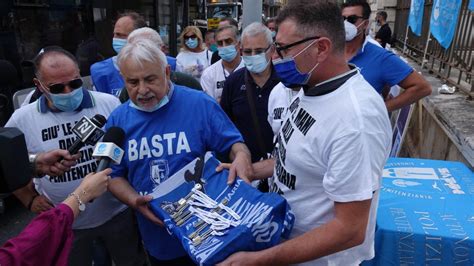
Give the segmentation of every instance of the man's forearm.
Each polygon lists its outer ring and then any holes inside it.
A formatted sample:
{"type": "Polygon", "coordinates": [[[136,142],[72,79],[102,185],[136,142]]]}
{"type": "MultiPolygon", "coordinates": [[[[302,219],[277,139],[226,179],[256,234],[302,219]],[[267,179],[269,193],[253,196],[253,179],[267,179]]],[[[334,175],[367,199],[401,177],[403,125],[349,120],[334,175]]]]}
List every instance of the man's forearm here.
{"type": "Polygon", "coordinates": [[[417,101],[425,96],[424,94],[420,94],[415,91],[411,91],[407,90],[400,94],[396,97],[388,100],[385,103],[386,106],[388,111],[391,112],[393,111],[409,105],[417,101]]]}
{"type": "Polygon", "coordinates": [[[253,163],[253,170],[254,174],[251,179],[254,180],[262,179],[270,177],[274,174],[273,173],[275,163],[275,159],[271,158],[272,159],[269,159],[253,163]]]}
{"type": "Polygon", "coordinates": [[[108,186],[108,190],[118,199],[123,203],[133,208],[136,208],[136,199],[140,195],[131,187],[129,183],[125,178],[121,177],[115,177],[110,180],[108,186]]]}
{"type": "Polygon", "coordinates": [[[240,153],[246,156],[251,157],[251,154],[249,150],[245,144],[240,142],[239,142],[232,145],[231,150],[229,156],[232,161],[235,160],[236,157],[238,153],[240,153]]]}

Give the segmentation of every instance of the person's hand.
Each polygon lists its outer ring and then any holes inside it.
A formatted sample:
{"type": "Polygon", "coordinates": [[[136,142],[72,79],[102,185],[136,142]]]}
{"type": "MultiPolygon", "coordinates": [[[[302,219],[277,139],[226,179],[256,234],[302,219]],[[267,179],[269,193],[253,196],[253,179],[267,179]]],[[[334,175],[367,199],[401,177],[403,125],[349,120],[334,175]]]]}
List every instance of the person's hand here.
{"type": "Polygon", "coordinates": [[[42,195],[38,195],[32,201],[30,210],[33,212],[38,213],[46,211],[50,209],[54,208],[53,202],[52,204],[49,199],[42,195]]]}
{"type": "Polygon", "coordinates": [[[231,166],[231,164],[229,163],[221,163],[216,167],[215,171],[216,169],[216,172],[220,172],[225,169],[229,170],[231,166]]]}
{"type": "Polygon", "coordinates": [[[73,155],[69,154],[67,150],[56,149],[51,151],[38,154],[35,163],[35,172],[39,175],[45,175],[56,176],[61,175],[68,170],[77,163],[76,161],[81,157],[80,153],[73,155]],[[59,162],[57,161],[62,160],[59,162]]]}
{"type": "Polygon", "coordinates": [[[266,265],[257,261],[257,253],[255,252],[239,252],[230,256],[225,260],[217,264],[217,266],[237,266],[244,265],[242,266],[261,265],[266,265]]]}
{"type": "Polygon", "coordinates": [[[78,186],[74,192],[75,194],[80,195],[82,202],[88,202],[98,197],[104,193],[107,189],[108,183],[110,179],[110,175],[112,172],[111,168],[109,168],[97,173],[91,173],[86,176],[82,181],[80,185],[78,186]]]}
{"type": "Polygon", "coordinates": [[[231,165],[230,165],[228,178],[227,183],[229,185],[234,183],[236,176],[238,176],[248,183],[251,183],[251,179],[250,179],[253,173],[252,163],[251,162],[250,155],[244,152],[238,152],[235,157],[231,165]]]}
{"type": "Polygon", "coordinates": [[[157,217],[155,215],[150,209],[148,204],[152,199],[153,201],[153,197],[149,195],[145,195],[147,196],[138,196],[135,201],[135,206],[133,207],[141,213],[141,214],[154,223],[161,226],[164,226],[164,223],[157,217]]]}

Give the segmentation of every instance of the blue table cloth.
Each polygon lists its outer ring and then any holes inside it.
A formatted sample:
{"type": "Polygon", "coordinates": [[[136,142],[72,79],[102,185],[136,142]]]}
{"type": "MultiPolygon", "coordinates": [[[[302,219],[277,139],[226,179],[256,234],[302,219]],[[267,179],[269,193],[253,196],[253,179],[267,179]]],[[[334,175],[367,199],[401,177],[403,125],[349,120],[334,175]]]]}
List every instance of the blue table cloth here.
{"type": "Polygon", "coordinates": [[[474,265],[474,173],[461,162],[456,162],[403,158],[390,158],[384,169],[377,218],[377,224],[375,240],[375,258],[363,265],[474,265]]]}

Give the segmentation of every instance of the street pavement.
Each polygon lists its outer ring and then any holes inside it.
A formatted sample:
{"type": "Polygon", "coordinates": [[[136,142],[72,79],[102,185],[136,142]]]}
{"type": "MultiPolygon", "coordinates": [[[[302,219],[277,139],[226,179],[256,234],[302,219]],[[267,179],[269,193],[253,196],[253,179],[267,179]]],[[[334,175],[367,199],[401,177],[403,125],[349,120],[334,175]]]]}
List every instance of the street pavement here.
{"type": "Polygon", "coordinates": [[[0,214],[0,246],[4,244],[7,240],[18,235],[29,223],[35,216],[35,214],[29,211],[12,195],[5,199],[4,204],[4,212],[0,214]]]}

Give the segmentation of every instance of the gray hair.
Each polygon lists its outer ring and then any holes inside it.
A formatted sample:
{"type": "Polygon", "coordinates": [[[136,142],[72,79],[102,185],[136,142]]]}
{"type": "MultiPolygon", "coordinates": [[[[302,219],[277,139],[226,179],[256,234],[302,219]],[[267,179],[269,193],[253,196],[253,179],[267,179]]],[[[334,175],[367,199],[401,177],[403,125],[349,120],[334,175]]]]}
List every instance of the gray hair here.
{"type": "Polygon", "coordinates": [[[165,55],[157,45],[151,41],[147,39],[138,39],[131,43],[127,43],[122,49],[118,55],[117,62],[120,69],[125,61],[129,59],[143,68],[143,62],[156,63],[162,66],[163,69],[165,69],[167,65],[167,60],[165,55]]]}
{"type": "Polygon", "coordinates": [[[244,38],[250,37],[254,37],[261,34],[264,35],[268,45],[271,45],[273,42],[273,37],[272,39],[271,31],[263,24],[259,22],[254,22],[252,23],[246,27],[244,29],[242,33],[242,43],[244,38]]]}
{"type": "Polygon", "coordinates": [[[144,39],[149,40],[154,43],[160,48],[164,44],[162,39],[158,32],[155,30],[151,28],[147,27],[143,27],[135,30],[131,32],[127,39],[127,43],[132,43],[144,39]]]}
{"type": "Polygon", "coordinates": [[[229,29],[233,32],[234,38],[235,36],[236,41],[239,41],[240,39],[240,35],[238,30],[237,27],[231,25],[227,25],[218,28],[215,33],[215,37],[217,37],[217,35],[226,30],[229,29]]]}

